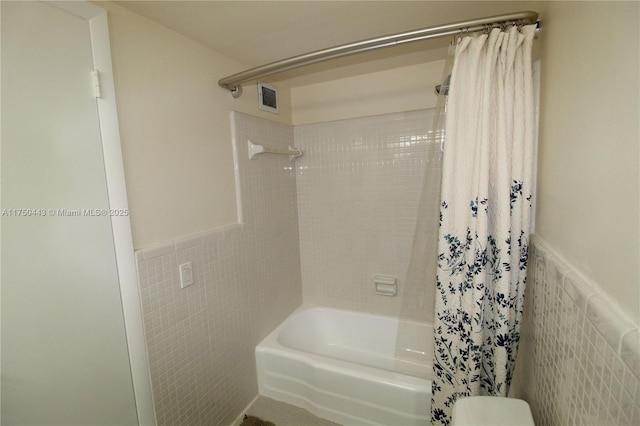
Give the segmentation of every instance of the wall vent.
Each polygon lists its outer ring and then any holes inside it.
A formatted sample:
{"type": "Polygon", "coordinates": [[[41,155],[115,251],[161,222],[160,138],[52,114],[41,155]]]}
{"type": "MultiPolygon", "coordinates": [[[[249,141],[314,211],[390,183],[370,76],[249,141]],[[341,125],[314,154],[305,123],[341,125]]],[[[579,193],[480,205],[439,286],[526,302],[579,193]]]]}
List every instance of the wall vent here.
{"type": "Polygon", "coordinates": [[[278,107],[277,88],[271,85],[263,83],[258,83],[258,103],[259,109],[273,113],[278,115],[278,107]]]}

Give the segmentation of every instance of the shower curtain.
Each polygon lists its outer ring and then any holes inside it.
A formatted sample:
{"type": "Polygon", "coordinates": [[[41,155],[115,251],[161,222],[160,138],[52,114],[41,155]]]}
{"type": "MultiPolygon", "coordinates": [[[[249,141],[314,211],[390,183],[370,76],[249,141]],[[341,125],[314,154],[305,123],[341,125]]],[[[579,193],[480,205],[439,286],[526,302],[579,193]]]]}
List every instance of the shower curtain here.
{"type": "MultiPolygon", "coordinates": [[[[416,336],[415,323],[432,323],[434,318],[437,257],[437,246],[442,167],[442,155],[441,146],[444,136],[446,112],[446,90],[438,94],[436,107],[433,111],[432,124],[426,135],[427,141],[424,173],[423,177],[410,259],[401,295],[401,306],[396,337],[395,357],[396,361],[395,371],[427,379],[431,379],[432,340],[431,336],[416,336]]],[[[448,86],[448,80],[453,64],[453,45],[451,45],[441,79],[441,87],[448,86]]]]}
{"type": "Polygon", "coordinates": [[[445,138],[438,247],[437,289],[434,329],[434,376],[431,412],[433,424],[449,425],[453,404],[460,397],[478,395],[506,396],[514,368],[523,306],[531,210],[534,145],[534,108],[531,51],[536,25],[520,27],[513,26],[507,30],[494,29],[487,33],[463,37],[457,43],[448,99],[445,138]]]}

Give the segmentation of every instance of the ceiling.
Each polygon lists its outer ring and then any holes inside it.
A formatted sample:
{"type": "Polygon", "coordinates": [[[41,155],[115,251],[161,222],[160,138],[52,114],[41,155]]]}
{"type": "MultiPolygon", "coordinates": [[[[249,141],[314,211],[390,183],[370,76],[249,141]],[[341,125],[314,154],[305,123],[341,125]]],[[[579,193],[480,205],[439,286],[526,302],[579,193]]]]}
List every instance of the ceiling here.
{"type": "MultiPolygon", "coordinates": [[[[117,4],[159,23],[251,68],[288,57],[354,41],[426,27],[477,18],[525,10],[539,10],[543,2],[511,1],[315,1],[192,1],[185,0],[159,1],[116,1],[117,4]]],[[[440,39],[385,49],[335,61],[284,74],[275,80],[287,78],[296,86],[316,81],[337,78],[359,73],[436,60],[444,57],[448,40],[440,39]]]]}

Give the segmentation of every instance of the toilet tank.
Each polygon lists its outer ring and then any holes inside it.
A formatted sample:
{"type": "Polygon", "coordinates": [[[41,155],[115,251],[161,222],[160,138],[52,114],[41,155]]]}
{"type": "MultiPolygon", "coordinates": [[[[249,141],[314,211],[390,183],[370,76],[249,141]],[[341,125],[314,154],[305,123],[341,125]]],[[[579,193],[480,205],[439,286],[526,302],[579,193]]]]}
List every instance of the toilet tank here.
{"type": "Polygon", "coordinates": [[[513,398],[484,396],[475,396],[458,399],[454,405],[452,419],[452,426],[534,426],[533,418],[528,403],[522,400],[513,398]]]}

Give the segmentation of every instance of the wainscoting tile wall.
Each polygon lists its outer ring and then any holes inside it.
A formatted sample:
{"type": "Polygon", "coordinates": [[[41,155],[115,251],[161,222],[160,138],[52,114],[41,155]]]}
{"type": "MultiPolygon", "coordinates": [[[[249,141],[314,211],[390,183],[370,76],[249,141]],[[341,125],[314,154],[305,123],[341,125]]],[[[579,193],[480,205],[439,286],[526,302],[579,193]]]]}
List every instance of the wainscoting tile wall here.
{"type": "Polygon", "coordinates": [[[304,302],[389,315],[398,315],[401,298],[376,295],[372,280],[375,275],[390,275],[398,278],[398,293],[402,293],[414,234],[418,204],[425,166],[429,160],[429,153],[440,146],[432,132],[435,110],[425,110],[298,126],[294,130],[296,145],[306,153],[297,162],[297,187],[303,295],[304,302]]]}
{"type": "Polygon", "coordinates": [[[287,156],[261,155],[252,160],[247,159],[247,140],[283,150],[294,143],[292,127],[234,112],[232,116],[243,223],[229,226],[136,252],[146,340],[151,372],[153,394],[158,425],[211,425],[230,424],[257,394],[254,347],[277,325],[301,304],[300,271],[295,173],[293,161],[287,156]],[[182,290],[178,273],[178,265],[192,261],[195,284],[182,290]]]}
{"type": "Polygon", "coordinates": [[[530,247],[530,270],[522,347],[518,362],[523,362],[522,397],[530,403],[537,425],[640,425],[640,335],[637,327],[632,323],[599,291],[597,286],[581,275],[574,267],[559,256],[539,237],[533,235],[530,247]]]}

